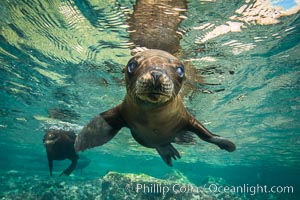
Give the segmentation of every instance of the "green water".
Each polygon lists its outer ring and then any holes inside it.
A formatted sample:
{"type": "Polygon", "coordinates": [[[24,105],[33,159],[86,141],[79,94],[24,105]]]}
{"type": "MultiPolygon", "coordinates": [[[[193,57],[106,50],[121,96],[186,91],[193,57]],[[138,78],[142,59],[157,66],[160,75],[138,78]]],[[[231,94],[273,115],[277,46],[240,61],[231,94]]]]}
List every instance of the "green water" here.
{"type": "MultiPolygon", "coordinates": [[[[187,2],[186,18],[180,25],[179,29],[185,33],[180,42],[182,49],[181,58],[191,63],[210,85],[197,85],[184,96],[184,102],[189,111],[210,130],[231,140],[236,144],[237,150],[232,153],[223,152],[214,146],[198,140],[196,146],[176,146],[183,157],[173,162],[173,168],[166,166],[155,150],[142,147],[131,137],[129,130],[124,128],[113,140],[103,146],[86,151],[83,154],[90,163],[82,170],[75,170],[73,176],[90,180],[104,176],[109,171],[116,171],[120,173],[142,173],[159,178],[164,178],[178,170],[194,184],[200,184],[207,176],[225,179],[230,185],[257,184],[272,186],[293,186],[294,190],[293,194],[264,194],[263,199],[299,199],[300,137],[299,93],[300,57],[300,24],[299,5],[292,1],[272,1],[273,5],[285,7],[279,12],[267,8],[251,1],[196,1],[192,0],[187,2]],[[249,8],[257,8],[261,14],[265,8],[265,15],[251,14],[249,8]]],[[[0,118],[0,175],[12,170],[41,177],[47,181],[49,176],[46,154],[42,141],[46,129],[54,127],[79,131],[94,116],[120,103],[125,95],[125,90],[122,70],[131,56],[127,20],[133,11],[134,1],[42,0],[1,0],[0,5],[0,118]],[[62,115],[50,118],[59,110],[62,115]]],[[[69,161],[56,161],[54,165],[54,177],[58,175],[68,165],[69,161]]],[[[0,198],[5,199],[5,194],[10,190],[0,189],[0,198]]],[[[247,198],[257,199],[262,197],[248,194],[247,198]]]]}

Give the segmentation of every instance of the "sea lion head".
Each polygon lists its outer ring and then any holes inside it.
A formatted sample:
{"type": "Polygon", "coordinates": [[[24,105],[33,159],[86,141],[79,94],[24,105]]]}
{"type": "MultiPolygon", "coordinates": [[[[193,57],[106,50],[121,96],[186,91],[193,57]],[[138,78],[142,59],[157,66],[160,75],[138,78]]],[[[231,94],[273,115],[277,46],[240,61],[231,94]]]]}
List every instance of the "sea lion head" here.
{"type": "Polygon", "coordinates": [[[43,142],[45,146],[49,146],[55,144],[60,138],[59,131],[55,130],[50,130],[44,135],[43,142]]]}
{"type": "Polygon", "coordinates": [[[177,58],[170,54],[164,51],[152,49],[150,49],[142,52],[138,53],[132,58],[129,61],[125,68],[126,78],[125,76],[127,93],[130,98],[138,102],[149,104],[163,104],[168,102],[177,96],[181,88],[183,81],[185,77],[184,72],[184,66],[177,58]]]}

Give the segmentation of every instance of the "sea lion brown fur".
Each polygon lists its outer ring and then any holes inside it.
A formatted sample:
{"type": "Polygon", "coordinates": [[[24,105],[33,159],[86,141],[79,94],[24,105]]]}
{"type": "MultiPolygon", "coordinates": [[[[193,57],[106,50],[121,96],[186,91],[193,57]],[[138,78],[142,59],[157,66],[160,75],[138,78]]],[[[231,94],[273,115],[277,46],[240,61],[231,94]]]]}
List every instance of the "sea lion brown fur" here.
{"type": "Polygon", "coordinates": [[[44,136],[43,141],[44,144],[46,149],[49,167],[50,172],[50,176],[52,176],[53,160],[61,160],[68,159],[72,161],[72,162],[68,168],[63,171],[60,175],[60,176],[64,175],[69,176],[74,169],[76,168],[78,157],[77,153],[75,151],[74,147],[74,143],[76,138],[76,134],[74,132],[61,130],[49,129],[44,136]]]}
{"type": "Polygon", "coordinates": [[[87,124],[79,134],[75,142],[75,150],[80,151],[97,146],[103,145],[115,136],[122,127],[126,127],[130,129],[133,136],[137,142],[146,147],[155,148],[164,161],[170,166],[172,166],[172,159],[180,158],[180,154],[171,143],[190,143],[195,141],[189,132],[195,133],[198,137],[207,142],[212,143],[230,152],[235,151],[235,146],[232,142],[217,135],[211,133],[187,111],[179,94],[181,88],[185,77],[183,64],[175,57],[165,51],[150,49],[137,54],[130,60],[125,68],[125,76],[127,93],[122,103],[115,107],[98,115],[87,124]]]}

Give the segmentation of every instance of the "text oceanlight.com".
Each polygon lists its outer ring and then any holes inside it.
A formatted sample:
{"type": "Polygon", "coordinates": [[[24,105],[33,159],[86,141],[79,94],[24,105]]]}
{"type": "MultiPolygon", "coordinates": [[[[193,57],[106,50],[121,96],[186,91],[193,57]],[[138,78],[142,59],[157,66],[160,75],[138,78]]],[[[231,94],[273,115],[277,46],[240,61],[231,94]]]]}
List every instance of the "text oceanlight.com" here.
{"type": "Polygon", "coordinates": [[[210,192],[214,192],[214,193],[218,192],[222,192],[241,193],[246,193],[252,195],[254,195],[260,193],[260,194],[267,193],[279,194],[280,193],[285,193],[289,194],[294,192],[294,190],[293,186],[270,186],[257,184],[255,185],[244,184],[239,186],[224,186],[213,184],[209,184],[211,185],[205,185],[204,187],[206,191],[210,192]]]}
{"type": "Polygon", "coordinates": [[[237,186],[225,186],[214,184],[207,184],[201,187],[197,187],[193,185],[185,185],[179,184],[167,185],[152,183],[154,184],[134,184],[136,185],[127,184],[125,189],[128,191],[138,193],[156,193],[156,194],[160,193],[164,194],[169,193],[198,193],[202,190],[211,193],[223,193],[221,192],[230,193],[243,193],[252,195],[261,194],[265,194],[270,193],[277,194],[281,193],[290,194],[294,193],[294,186],[272,186],[262,185],[258,184],[254,185],[245,184],[237,186]]]}

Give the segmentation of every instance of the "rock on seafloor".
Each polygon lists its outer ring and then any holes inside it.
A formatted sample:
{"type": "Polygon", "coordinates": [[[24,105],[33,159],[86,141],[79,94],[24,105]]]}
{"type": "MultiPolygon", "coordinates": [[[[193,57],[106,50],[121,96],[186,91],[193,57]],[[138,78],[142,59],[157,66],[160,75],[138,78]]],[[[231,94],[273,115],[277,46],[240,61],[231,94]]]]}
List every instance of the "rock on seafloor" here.
{"type": "Polygon", "coordinates": [[[220,199],[225,200],[241,200],[242,198],[232,193],[212,193],[208,191],[203,187],[199,187],[191,183],[183,176],[179,177],[178,175],[174,178],[166,180],[162,179],[158,179],[144,174],[122,174],[114,172],[110,172],[104,176],[102,180],[102,199],[126,199],[130,200],[141,199],[149,199],[158,200],[162,199],[167,200],[190,199],[212,200],[216,200],[220,199]]]}
{"type": "Polygon", "coordinates": [[[220,199],[225,200],[232,200],[243,199],[236,194],[228,193],[212,193],[207,191],[202,187],[198,187],[189,182],[183,175],[178,174],[165,180],[166,179],[159,179],[143,174],[125,174],[114,172],[108,172],[103,178],[87,179],[80,177],[73,176],[67,177],[55,177],[32,175],[28,173],[23,173],[16,171],[10,171],[0,175],[0,200],[6,200],[11,199],[16,200],[20,199],[25,200],[37,199],[38,200],[62,200],[66,199],[79,200],[92,199],[90,200],[111,199],[126,199],[130,200],[143,199],[175,199],[191,199],[212,200],[216,200],[220,199]]]}

